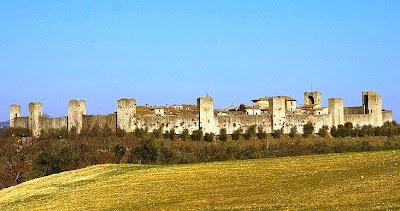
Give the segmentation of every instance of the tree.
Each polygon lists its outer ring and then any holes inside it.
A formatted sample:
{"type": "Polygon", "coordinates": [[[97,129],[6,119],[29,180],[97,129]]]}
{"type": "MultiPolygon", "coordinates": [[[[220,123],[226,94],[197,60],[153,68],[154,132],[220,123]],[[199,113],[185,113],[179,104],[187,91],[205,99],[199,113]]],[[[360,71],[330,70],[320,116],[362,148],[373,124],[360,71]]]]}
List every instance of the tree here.
{"type": "Polygon", "coordinates": [[[253,139],[251,138],[255,137],[256,133],[256,127],[253,125],[249,127],[246,130],[246,131],[243,136],[245,136],[243,137],[247,140],[253,139]]]}
{"type": "Polygon", "coordinates": [[[174,141],[176,139],[176,135],[175,130],[174,128],[171,128],[168,134],[168,138],[172,141],[174,141]]]}
{"type": "Polygon", "coordinates": [[[205,133],[204,138],[204,139],[206,142],[210,142],[214,141],[214,137],[215,137],[214,133],[205,133]]]}
{"type": "Polygon", "coordinates": [[[184,129],[180,135],[179,136],[180,140],[182,141],[186,141],[190,139],[189,130],[188,129],[184,129]]]}
{"type": "Polygon", "coordinates": [[[306,138],[310,136],[310,135],[314,133],[314,127],[312,123],[310,122],[309,122],[303,126],[303,137],[307,137],[306,138]]]}
{"type": "Polygon", "coordinates": [[[191,139],[194,141],[200,141],[202,139],[203,135],[203,131],[201,130],[197,130],[193,131],[193,132],[191,136],[191,139]]]}
{"type": "Polygon", "coordinates": [[[228,138],[226,128],[221,128],[220,131],[220,135],[219,133],[218,139],[221,141],[227,141],[228,138]]]}
{"type": "Polygon", "coordinates": [[[278,139],[280,139],[283,134],[283,129],[278,129],[280,130],[274,130],[272,134],[273,138],[278,139]]]}
{"type": "Polygon", "coordinates": [[[239,107],[239,111],[247,112],[246,111],[246,106],[244,104],[240,104],[239,107]]]}
{"type": "Polygon", "coordinates": [[[297,126],[293,126],[290,130],[289,137],[294,138],[296,135],[297,137],[298,132],[297,134],[297,126]]]}
{"type": "Polygon", "coordinates": [[[323,126],[319,129],[318,134],[320,137],[326,137],[328,134],[329,127],[325,125],[323,126]]]}
{"type": "Polygon", "coordinates": [[[240,128],[236,130],[232,133],[232,140],[235,140],[236,141],[240,139],[242,133],[242,129],[240,128]]]}
{"type": "Polygon", "coordinates": [[[154,163],[157,161],[159,154],[159,150],[156,143],[155,142],[154,138],[148,137],[150,136],[146,136],[142,138],[141,138],[138,145],[132,150],[128,158],[128,162],[131,163],[145,163],[147,164],[154,163]]]}
{"type": "Polygon", "coordinates": [[[260,126],[258,127],[258,131],[257,135],[258,139],[263,140],[265,140],[267,136],[267,135],[262,126],[260,126]]]}

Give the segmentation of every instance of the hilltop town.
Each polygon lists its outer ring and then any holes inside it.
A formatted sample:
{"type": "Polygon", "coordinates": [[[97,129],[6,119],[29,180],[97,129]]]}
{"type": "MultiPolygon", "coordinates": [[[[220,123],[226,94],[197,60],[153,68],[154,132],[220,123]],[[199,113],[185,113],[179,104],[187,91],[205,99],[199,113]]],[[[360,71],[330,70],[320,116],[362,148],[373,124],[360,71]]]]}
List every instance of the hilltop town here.
{"type": "Polygon", "coordinates": [[[329,127],[341,125],[350,122],[355,126],[369,125],[374,126],[381,126],[385,122],[394,120],[391,111],[382,108],[382,99],[378,93],[370,91],[362,92],[362,105],[355,107],[345,107],[343,99],[339,98],[329,98],[327,107],[322,105],[322,93],[318,92],[304,92],[304,103],[299,106],[296,99],[286,96],[263,97],[251,100],[254,104],[218,110],[214,109],[213,98],[209,96],[197,98],[197,106],[191,105],[156,106],[137,106],[135,98],[118,100],[116,112],[104,115],[90,115],[86,113],[86,100],[71,100],[68,104],[68,116],[52,118],[44,116],[42,103],[29,103],[29,117],[21,117],[21,107],[15,104],[10,106],[10,127],[31,129],[33,136],[38,136],[43,132],[53,129],[62,129],[75,130],[79,133],[84,129],[90,129],[96,126],[103,128],[107,127],[114,131],[119,129],[130,133],[137,128],[145,128],[149,131],[160,128],[164,131],[174,129],[175,133],[179,134],[186,129],[191,133],[197,130],[201,130],[206,133],[219,134],[220,129],[225,128],[228,135],[240,128],[245,129],[251,126],[262,129],[267,133],[271,133],[276,130],[281,130],[285,133],[289,133],[291,129],[295,127],[298,133],[302,133],[304,124],[313,123],[316,132],[325,125],[329,127]]]}

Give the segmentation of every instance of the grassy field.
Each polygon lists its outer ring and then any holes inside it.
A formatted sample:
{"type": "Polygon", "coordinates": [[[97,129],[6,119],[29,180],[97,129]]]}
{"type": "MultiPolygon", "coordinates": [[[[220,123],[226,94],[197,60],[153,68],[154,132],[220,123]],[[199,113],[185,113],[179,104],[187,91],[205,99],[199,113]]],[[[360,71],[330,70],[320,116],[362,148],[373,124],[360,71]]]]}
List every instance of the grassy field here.
{"type": "Polygon", "coordinates": [[[0,210],[21,209],[69,209],[83,210],[92,209],[323,209],[327,210],[334,209],[348,210],[353,209],[400,209],[400,151],[385,151],[381,152],[336,154],[268,159],[222,162],[184,165],[160,166],[138,165],[99,165],[79,170],[72,171],[37,179],[0,191],[0,210]]]}

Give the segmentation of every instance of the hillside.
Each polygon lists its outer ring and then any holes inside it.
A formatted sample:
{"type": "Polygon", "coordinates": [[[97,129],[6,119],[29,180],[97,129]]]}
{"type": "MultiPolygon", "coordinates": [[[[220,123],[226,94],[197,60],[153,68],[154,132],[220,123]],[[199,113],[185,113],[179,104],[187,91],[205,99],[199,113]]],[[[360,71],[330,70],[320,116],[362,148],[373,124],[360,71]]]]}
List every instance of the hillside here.
{"type": "Polygon", "coordinates": [[[4,121],[6,122],[0,122],[0,128],[5,128],[9,127],[9,121],[4,121]]]}
{"type": "Polygon", "coordinates": [[[144,208],[171,209],[223,209],[227,208],[242,209],[336,209],[400,209],[400,151],[385,151],[383,152],[335,154],[295,157],[195,164],[185,165],[159,166],[139,165],[99,165],[32,180],[17,186],[0,191],[0,210],[21,209],[77,209],[81,210],[94,209],[121,209],[125,208],[136,209],[144,208]]]}

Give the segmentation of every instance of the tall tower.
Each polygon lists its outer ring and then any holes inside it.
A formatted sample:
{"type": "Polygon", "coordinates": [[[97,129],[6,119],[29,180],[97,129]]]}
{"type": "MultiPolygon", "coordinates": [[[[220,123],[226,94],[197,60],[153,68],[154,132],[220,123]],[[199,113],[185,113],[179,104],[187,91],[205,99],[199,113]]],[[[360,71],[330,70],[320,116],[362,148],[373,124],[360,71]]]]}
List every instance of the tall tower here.
{"type": "Polygon", "coordinates": [[[345,124],[344,115],[344,103],[343,99],[339,98],[331,98],[327,101],[329,101],[329,112],[331,116],[332,122],[332,126],[344,125],[345,124]]]}
{"type": "Polygon", "coordinates": [[[199,129],[206,133],[218,133],[218,129],[216,125],[214,114],[213,98],[207,95],[208,96],[198,98],[197,101],[197,105],[199,113],[199,129]]]}
{"type": "Polygon", "coordinates": [[[83,115],[86,115],[86,101],[84,100],[70,100],[68,104],[68,130],[70,131],[73,127],[76,129],[77,133],[80,133],[82,129],[83,125],[83,115]]]}
{"type": "Polygon", "coordinates": [[[271,101],[272,109],[272,130],[277,130],[284,129],[282,130],[286,129],[284,128],[286,120],[286,101],[285,97],[278,96],[276,97],[272,97],[271,101]]]}
{"type": "Polygon", "coordinates": [[[321,92],[317,91],[315,92],[305,92],[304,95],[304,104],[307,105],[322,105],[322,97],[321,92]]]}
{"type": "Polygon", "coordinates": [[[382,106],[382,101],[381,97],[378,93],[371,91],[365,91],[367,92],[362,92],[362,96],[363,108],[364,114],[368,114],[371,115],[372,125],[375,126],[381,126],[383,125],[382,106]]]}
{"type": "Polygon", "coordinates": [[[131,132],[134,130],[134,126],[136,111],[136,99],[133,98],[129,99],[125,99],[125,98],[117,101],[117,124],[118,128],[127,132],[131,132]]]}
{"type": "Polygon", "coordinates": [[[21,113],[20,115],[21,110],[20,105],[18,105],[14,104],[10,106],[10,127],[15,127],[15,123],[14,120],[16,117],[20,117],[21,113]]]}
{"type": "Polygon", "coordinates": [[[40,118],[43,116],[42,103],[36,103],[32,102],[30,103],[29,104],[29,128],[31,131],[33,136],[36,137],[40,136],[41,131],[40,124],[40,118]]]}

